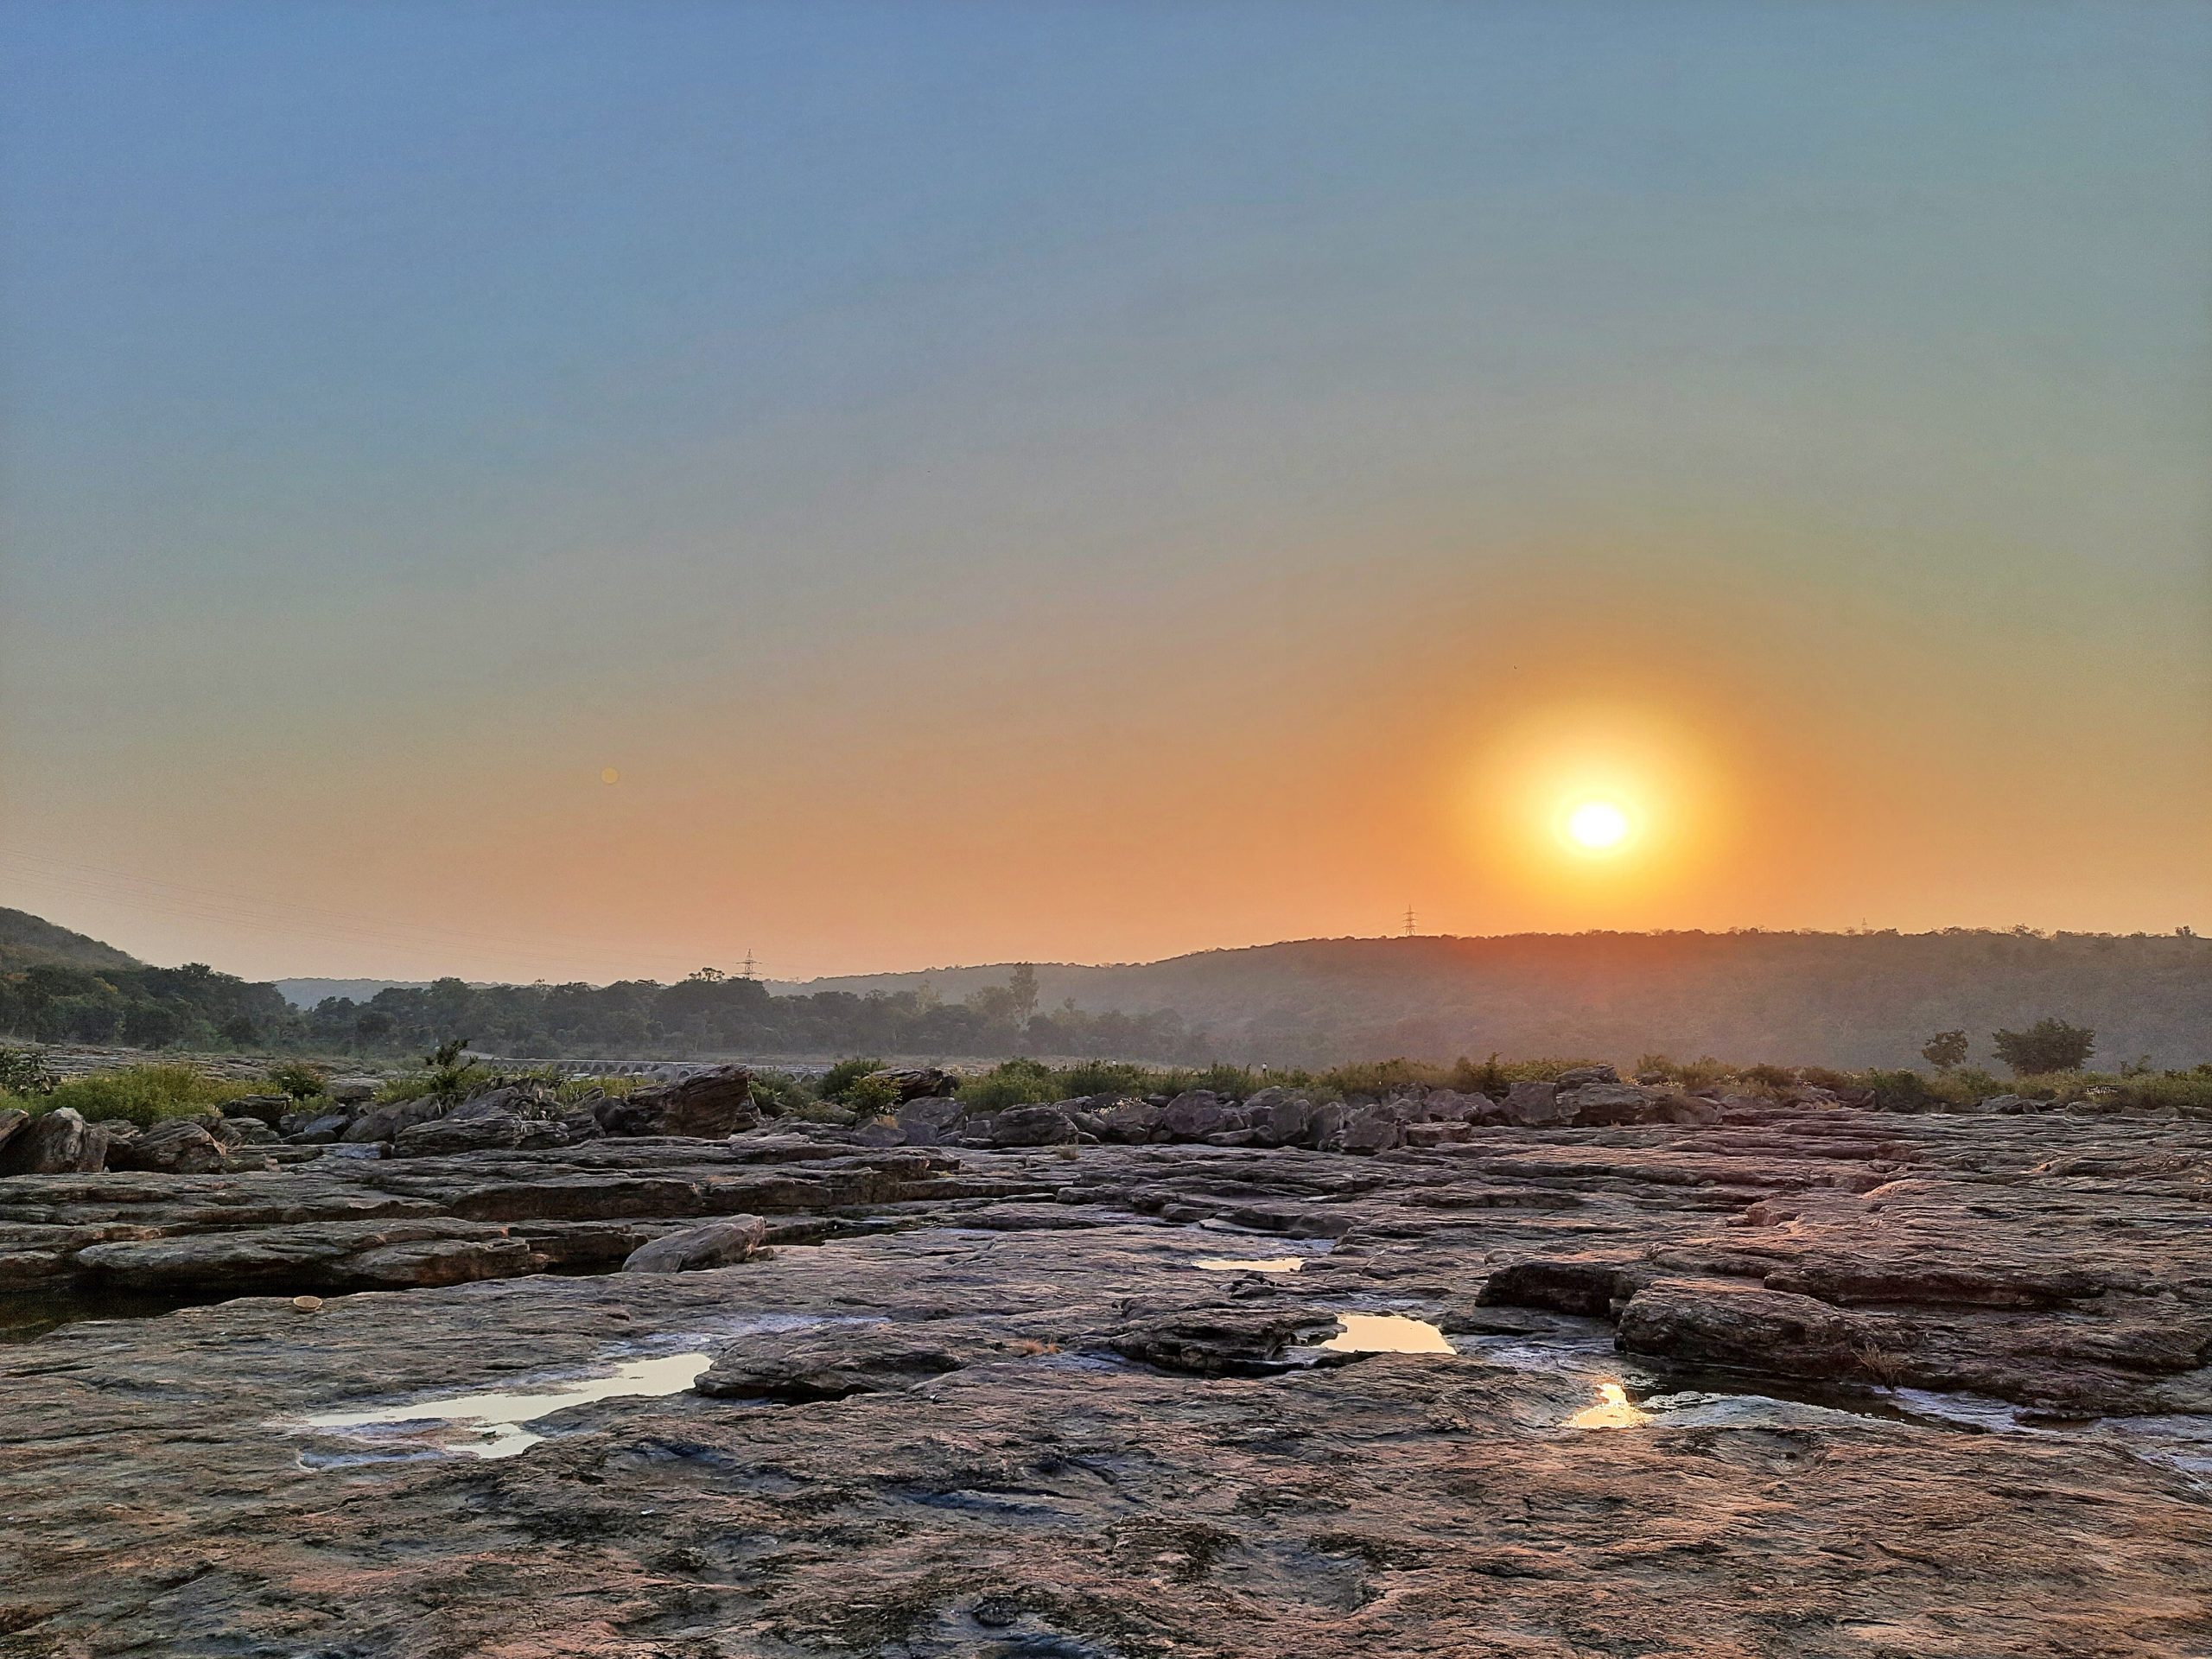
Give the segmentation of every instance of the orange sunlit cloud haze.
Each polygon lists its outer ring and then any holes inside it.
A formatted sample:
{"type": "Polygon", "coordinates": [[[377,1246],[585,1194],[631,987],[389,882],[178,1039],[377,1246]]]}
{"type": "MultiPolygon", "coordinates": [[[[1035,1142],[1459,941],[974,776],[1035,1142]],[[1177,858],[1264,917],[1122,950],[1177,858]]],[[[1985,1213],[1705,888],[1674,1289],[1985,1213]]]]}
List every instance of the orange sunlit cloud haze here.
{"type": "Polygon", "coordinates": [[[755,955],[778,978],[993,960],[1129,960],[1286,938],[1422,931],[1975,925],[2212,931],[2212,11],[2176,8],[1433,8],[1383,30],[1354,10],[1177,8],[296,9],[249,54],[148,10],[28,8],[0,73],[0,209],[10,226],[0,530],[0,899],[168,962],[270,975],[663,979],[755,955]]]}

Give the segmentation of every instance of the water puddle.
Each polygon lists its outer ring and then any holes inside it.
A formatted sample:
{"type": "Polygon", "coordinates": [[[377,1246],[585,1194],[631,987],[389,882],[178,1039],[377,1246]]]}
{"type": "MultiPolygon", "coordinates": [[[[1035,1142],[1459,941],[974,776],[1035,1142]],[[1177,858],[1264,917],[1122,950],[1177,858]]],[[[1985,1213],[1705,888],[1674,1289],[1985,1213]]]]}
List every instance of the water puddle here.
{"type": "Polygon", "coordinates": [[[1599,1384],[1599,1402],[1567,1419],[1568,1427],[1579,1429],[1604,1429],[1637,1427],[1650,1421],[1649,1414],[1630,1403],[1624,1386],[1619,1382],[1609,1382],[1599,1384]]]}
{"type": "Polygon", "coordinates": [[[1296,1273],[1301,1268],[1303,1257],[1289,1256],[1244,1259],[1210,1257],[1197,1258],[1192,1265],[1201,1271],[1231,1272],[1255,1272],[1268,1274],[1296,1273]]]}
{"type": "Polygon", "coordinates": [[[2200,1489],[2212,1493],[2212,1415],[2170,1414],[2063,1419],[1990,1397],[1908,1389],[1834,1389],[1811,1385],[1787,1395],[1737,1391],[1716,1377],[1701,1389],[1683,1388],[1684,1373],[1671,1373],[1672,1381],[1624,1365],[1604,1327],[1593,1321],[1560,1319],[1547,1332],[1460,1338],[1458,1351],[1516,1369],[1573,1376],[1594,1390],[1595,1402],[1566,1419],[1565,1427],[1580,1431],[1651,1427],[1750,1429],[1900,1422],[1958,1432],[2017,1435],[2118,1450],[2138,1459],[2179,1473],[2200,1489]]]}
{"type": "Polygon", "coordinates": [[[1325,1350],[1361,1353],[1453,1353],[1457,1351],[1441,1330],[1431,1322],[1404,1316],[1339,1313],[1333,1316],[1344,1328],[1338,1335],[1318,1345],[1325,1350]]]}
{"type": "Polygon", "coordinates": [[[537,1391],[489,1391],[352,1411],[316,1414],[301,1421],[308,1429],[343,1431],[375,1443],[377,1452],[345,1457],[302,1453],[303,1466],[323,1467],[441,1454],[495,1459],[516,1456],[546,1438],[524,1426],[577,1406],[612,1398],[661,1396],[683,1392],[711,1362],[710,1353],[693,1351],[624,1362],[609,1374],[550,1385],[537,1391]]]}

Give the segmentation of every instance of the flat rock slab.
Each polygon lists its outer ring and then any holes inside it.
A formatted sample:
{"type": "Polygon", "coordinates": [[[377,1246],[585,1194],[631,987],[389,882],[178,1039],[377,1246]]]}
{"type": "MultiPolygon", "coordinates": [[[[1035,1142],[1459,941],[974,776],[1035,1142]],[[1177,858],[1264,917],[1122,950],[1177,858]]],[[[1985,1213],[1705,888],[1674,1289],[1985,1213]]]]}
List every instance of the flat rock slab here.
{"type": "Polygon", "coordinates": [[[1871,1112],[1730,1109],[1714,1124],[1470,1128],[1469,1138],[1351,1157],[1255,1146],[1090,1146],[979,1152],[825,1147],[795,1135],[508,1150],[239,1173],[20,1176],[0,1185],[0,1274],[79,1296],[79,1313],[157,1285],[212,1300],[158,1318],[79,1319],[0,1353],[0,1655],[659,1656],[1182,1659],[1188,1655],[2202,1656],[2212,1611],[2212,1128],[2107,1119],[1888,1117],[1871,1112]],[[774,1253],[691,1272],[554,1275],[753,1216],[774,1253]],[[1353,1313],[1433,1321],[1457,1351],[1377,1354],[1327,1368],[1282,1363],[1353,1313]]]}
{"type": "MultiPolygon", "coordinates": [[[[2212,1503],[2186,1476],[2115,1452],[1781,1406],[1728,1427],[1725,1413],[1605,1428],[1575,1426],[1599,1402],[1589,1379],[1455,1355],[1378,1355],[1357,1366],[1252,1379],[1175,1376],[1118,1358],[1109,1338],[1131,1297],[1217,1308],[1219,1284],[1191,1267],[1205,1233],[1135,1223],[1069,1232],[925,1230],[823,1245],[709,1273],[512,1281],[322,1301],[249,1300],[149,1321],[79,1325],[0,1353],[0,1484],[12,1520],[0,1550],[10,1655],[303,1653],[399,1655],[1220,1655],[1462,1653],[2185,1655],[2212,1619],[2212,1503]],[[892,1386],[605,1397],[532,1421],[543,1441],[503,1461],[431,1453],[305,1422],[315,1414],[500,1390],[537,1396],[652,1354],[727,1351],[708,1377],[869,1378],[892,1386]]],[[[1281,1315],[1304,1318],[1357,1298],[1346,1264],[1281,1315]]]]}

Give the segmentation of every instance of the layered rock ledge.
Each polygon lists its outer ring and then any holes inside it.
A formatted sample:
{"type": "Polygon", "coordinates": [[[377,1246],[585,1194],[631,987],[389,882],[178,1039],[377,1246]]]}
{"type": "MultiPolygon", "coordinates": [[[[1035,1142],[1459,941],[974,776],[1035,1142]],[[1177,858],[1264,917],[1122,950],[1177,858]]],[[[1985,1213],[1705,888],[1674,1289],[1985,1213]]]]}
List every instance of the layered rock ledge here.
{"type": "Polygon", "coordinates": [[[0,1180],[0,1298],[64,1322],[0,1351],[0,1654],[792,1656],[1573,1655],[2196,1655],[2212,1621],[2212,1127],[2107,1116],[1916,1117],[1773,1103],[1719,1104],[1700,1122],[1487,1123],[1369,1153],[1220,1141],[869,1147],[756,1128],[722,1139],[637,1138],[200,1173],[59,1173],[0,1180]],[[551,1401],[487,1461],[456,1395],[551,1401]],[[1449,1351],[1362,1355],[1349,1315],[1426,1321],[1449,1351]],[[86,1316],[191,1303],[149,1319],[86,1316]]]}

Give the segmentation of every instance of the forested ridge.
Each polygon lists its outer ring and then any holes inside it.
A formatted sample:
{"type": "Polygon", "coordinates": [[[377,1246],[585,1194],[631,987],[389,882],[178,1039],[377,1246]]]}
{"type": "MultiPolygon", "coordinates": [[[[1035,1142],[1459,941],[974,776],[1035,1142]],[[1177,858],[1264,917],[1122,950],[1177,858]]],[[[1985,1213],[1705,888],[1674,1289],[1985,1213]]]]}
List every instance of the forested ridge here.
{"type": "Polygon", "coordinates": [[[0,972],[0,1032],[22,1039],[411,1055],[456,1035],[490,1052],[549,1058],[715,1055],[821,1057],[861,1052],[931,1058],[1045,1055],[1317,1066],[1395,1056],[1441,1061],[1465,1055],[1720,1058],[1853,1067],[1914,1065],[1932,1033],[1963,1029],[1976,1061],[1989,1058],[1991,1033],[2056,1014],[2097,1031],[2097,1063],[2186,1066],[2212,1058],[2212,942],[2187,934],[2110,936],[1954,930],[1933,933],[1683,932],[1308,940],[1113,967],[1010,963],[774,987],[708,969],[675,983],[470,985],[455,977],[295,1008],[275,988],[194,964],[172,969],[45,963],[0,972]]]}

